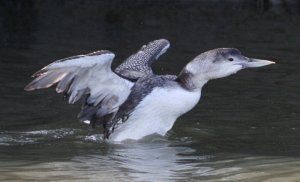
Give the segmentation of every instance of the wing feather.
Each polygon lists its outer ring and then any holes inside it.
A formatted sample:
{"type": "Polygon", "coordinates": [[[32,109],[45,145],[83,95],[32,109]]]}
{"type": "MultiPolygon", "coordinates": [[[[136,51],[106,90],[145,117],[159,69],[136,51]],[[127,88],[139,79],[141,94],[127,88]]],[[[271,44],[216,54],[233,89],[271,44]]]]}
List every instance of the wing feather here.
{"type": "Polygon", "coordinates": [[[121,75],[122,76],[132,80],[136,80],[147,75],[153,74],[152,67],[151,69],[151,64],[163,54],[166,52],[170,45],[169,41],[165,39],[159,39],[148,43],[147,45],[142,46],[140,50],[136,53],[127,58],[122,64],[118,66],[115,70],[116,73],[121,75]]]}
{"type": "Polygon", "coordinates": [[[97,123],[103,123],[105,128],[106,123],[111,122],[119,108],[125,101],[130,93],[131,87],[135,84],[129,80],[135,81],[148,75],[154,75],[150,65],[169,48],[169,41],[165,39],[160,39],[151,42],[144,46],[135,54],[126,59],[121,65],[116,68],[115,73],[111,69],[111,65],[115,55],[109,51],[99,51],[83,55],[79,55],[66,58],[56,61],[46,66],[42,69],[33,74],[34,80],[25,87],[25,90],[30,91],[38,89],[48,88],[56,84],[56,93],[63,93],[67,98],[69,103],[72,104],[78,101],[84,96],[86,96],[82,109],[78,116],[81,121],[89,120],[93,127],[97,123]]]}
{"type": "MultiPolygon", "coordinates": [[[[35,79],[25,87],[25,91],[32,91],[38,89],[48,88],[56,84],[57,84],[56,91],[58,93],[64,93],[68,95],[68,101],[71,105],[76,102],[85,95],[88,95],[85,101],[87,105],[96,107],[101,110],[102,115],[108,114],[117,110],[120,104],[122,104],[128,96],[133,83],[120,77],[111,70],[111,65],[115,55],[111,52],[107,51],[99,51],[85,55],[81,55],[63,59],[52,63],[42,69],[34,74],[35,79]]],[[[89,113],[92,109],[88,109],[89,113]]],[[[97,113],[97,110],[93,111],[97,113]]],[[[91,116],[91,113],[87,114],[91,116]]]]}

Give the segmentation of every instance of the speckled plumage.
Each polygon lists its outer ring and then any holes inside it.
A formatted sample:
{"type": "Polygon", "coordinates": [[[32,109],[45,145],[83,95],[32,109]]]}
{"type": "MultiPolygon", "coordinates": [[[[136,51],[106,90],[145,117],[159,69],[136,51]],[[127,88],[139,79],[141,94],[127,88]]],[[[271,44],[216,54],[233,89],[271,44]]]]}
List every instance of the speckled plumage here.
{"type": "Polygon", "coordinates": [[[239,50],[232,48],[221,48],[208,51],[201,54],[196,57],[186,65],[178,76],[172,75],[154,75],[151,66],[152,62],[165,52],[169,46],[169,42],[164,39],[159,39],[151,42],[143,47],[135,54],[126,59],[115,71],[110,70],[114,55],[111,51],[99,51],[85,55],[75,56],[59,60],[45,67],[34,75],[36,78],[29,84],[24,89],[30,91],[43,88],[48,88],[57,83],[56,91],[59,93],[65,93],[68,97],[69,103],[74,103],[84,96],[84,104],[81,111],[78,116],[80,120],[93,126],[97,124],[102,124],[104,128],[104,137],[109,141],[115,141],[117,142],[129,139],[137,140],[149,135],[156,133],[164,136],[171,128],[178,117],[192,109],[198,102],[201,96],[202,87],[210,80],[225,77],[245,68],[258,67],[273,64],[275,62],[244,57],[239,50]]]}
{"type": "Polygon", "coordinates": [[[122,64],[118,66],[115,70],[116,73],[128,79],[135,80],[147,75],[151,75],[153,74],[151,66],[154,60],[158,59],[158,57],[164,53],[169,47],[170,45],[168,40],[164,39],[160,39],[151,42],[146,45],[142,46],[142,47],[137,53],[132,55],[125,60],[122,64]]]}

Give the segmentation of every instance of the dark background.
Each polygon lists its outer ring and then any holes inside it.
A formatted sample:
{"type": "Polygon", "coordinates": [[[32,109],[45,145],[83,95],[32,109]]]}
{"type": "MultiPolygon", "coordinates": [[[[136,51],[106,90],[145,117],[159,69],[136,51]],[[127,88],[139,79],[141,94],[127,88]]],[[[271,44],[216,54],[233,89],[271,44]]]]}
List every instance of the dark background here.
{"type": "Polygon", "coordinates": [[[210,143],[205,147],[223,151],[240,150],[268,153],[277,152],[282,155],[297,155],[300,150],[299,117],[300,95],[299,78],[300,8],[300,1],[268,0],[221,1],[169,0],[157,1],[135,0],[123,1],[119,0],[105,1],[80,0],[64,1],[53,0],[39,1],[30,0],[24,1],[0,0],[0,64],[1,68],[0,77],[0,130],[4,132],[67,127],[82,128],[87,127],[77,122],[76,116],[81,105],[69,106],[52,90],[45,90],[28,93],[23,90],[24,86],[31,80],[30,75],[45,65],[55,60],[73,55],[86,53],[101,49],[107,49],[116,53],[115,66],[146,43],[159,38],[166,38],[171,42],[171,46],[166,55],[162,56],[154,65],[155,72],[161,74],[178,74],[184,65],[198,54],[207,50],[219,47],[235,47],[241,50],[246,56],[273,60],[278,64],[258,69],[246,70],[234,76],[210,82],[203,90],[203,96],[197,107],[178,121],[171,132],[175,132],[174,136],[178,135],[191,137],[201,145],[210,143]]]}

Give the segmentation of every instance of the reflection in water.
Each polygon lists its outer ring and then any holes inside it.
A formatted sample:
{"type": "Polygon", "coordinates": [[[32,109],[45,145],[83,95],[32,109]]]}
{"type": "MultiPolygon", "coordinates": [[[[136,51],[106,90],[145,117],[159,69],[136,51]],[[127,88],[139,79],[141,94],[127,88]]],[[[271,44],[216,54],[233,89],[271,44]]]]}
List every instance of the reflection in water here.
{"type": "MultiPolygon", "coordinates": [[[[20,179],[32,181],[56,180],[87,181],[126,181],[197,181],[201,180],[210,181],[263,181],[267,182],[272,181],[292,181],[300,178],[300,161],[294,158],[288,157],[277,157],[253,156],[229,153],[218,153],[213,156],[209,155],[198,154],[195,149],[185,143],[193,143],[192,141],[184,142],[173,141],[158,137],[152,137],[144,141],[121,144],[108,145],[104,143],[98,134],[88,136],[84,135],[72,141],[70,148],[74,148],[75,143],[82,145],[82,149],[74,153],[72,158],[56,160],[51,159],[47,162],[34,162],[23,157],[7,164],[4,160],[0,165],[0,180],[6,181],[13,179],[20,179]],[[89,144],[100,147],[96,150],[91,150],[89,144]]],[[[47,141],[55,148],[52,142],[58,138],[65,140],[70,136],[79,136],[80,130],[60,129],[57,130],[50,130],[34,131],[19,133],[19,137],[28,137],[26,142],[22,144],[18,144],[19,146],[34,145],[31,141],[36,141],[35,145],[39,143],[45,143],[45,139],[40,138],[41,134],[52,139],[47,141]]],[[[46,156],[42,153],[37,154],[46,156]]],[[[18,152],[19,156],[21,151],[18,152]]]]}
{"type": "Polygon", "coordinates": [[[197,162],[203,160],[207,158],[207,156],[196,157],[191,155],[194,151],[190,148],[186,147],[173,147],[168,143],[161,143],[139,144],[130,144],[125,146],[121,146],[115,147],[111,150],[109,156],[115,160],[120,162],[117,168],[119,168],[120,172],[124,171],[128,171],[128,174],[125,173],[124,176],[129,176],[133,179],[140,181],[146,181],[150,179],[153,181],[166,181],[174,179],[186,179],[187,177],[184,173],[190,172],[194,170],[197,162]],[[189,163],[188,161],[194,161],[189,163]]]}
{"type": "MultiPolygon", "coordinates": [[[[195,155],[195,150],[189,147],[170,142],[164,138],[156,137],[152,137],[145,139],[148,141],[135,142],[123,144],[105,144],[98,134],[78,137],[76,142],[82,145],[86,142],[98,145],[107,146],[94,152],[86,151],[80,151],[85,154],[76,155],[71,159],[65,162],[61,161],[55,162],[42,162],[34,165],[29,161],[22,159],[18,162],[17,159],[11,168],[11,164],[7,166],[3,162],[1,165],[1,175],[0,179],[5,180],[9,180],[12,175],[15,178],[42,180],[43,179],[62,179],[66,177],[79,180],[92,180],[101,179],[101,181],[106,181],[120,179],[127,181],[135,180],[138,181],[172,181],[175,179],[188,179],[190,174],[194,173],[196,169],[204,172],[212,169],[209,167],[196,168],[198,164],[211,158],[211,156],[199,156],[195,155]]],[[[56,130],[45,130],[14,133],[15,137],[8,139],[9,134],[2,134],[1,137],[2,138],[1,145],[31,145],[45,142],[47,137],[49,143],[58,138],[68,138],[69,135],[76,136],[82,131],[66,129],[60,129],[56,130]],[[25,140],[20,140],[22,138],[25,140]]]]}
{"type": "Polygon", "coordinates": [[[177,143],[172,143],[165,139],[160,137],[148,138],[145,141],[122,144],[106,145],[102,140],[101,135],[97,134],[89,135],[85,134],[81,136],[78,134],[83,131],[72,129],[68,129],[64,129],[29,131],[25,132],[5,133],[1,133],[1,145],[7,146],[9,145],[20,146],[46,143],[50,143],[58,139],[64,139],[79,136],[77,141],[72,142],[82,144],[86,142],[98,145],[107,146],[90,154],[88,150],[79,156],[75,156],[68,161],[64,162],[42,162],[34,165],[29,161],[22,159],[6,166],[6,164],[2,162],[2,180],[8,180],[10,176],[29,180],[33,179],[37,180],[63,178],[67,176],[74,179],[83,180],[93,180],[100,179],[108,181],[112,179],[120,179],[128,181],[134,180],[141,181],[171,181],[175,179],[186,179],[190,177],[188,174],[194,173],[196,168],[198,171],[201,169],[203,173],[212,169],[208,167],[197,168],[197,164],[202,161],[208,160],[211,156],[195,156],[195,151],[189,147],[185,146],[181,146],[177,143]]]}

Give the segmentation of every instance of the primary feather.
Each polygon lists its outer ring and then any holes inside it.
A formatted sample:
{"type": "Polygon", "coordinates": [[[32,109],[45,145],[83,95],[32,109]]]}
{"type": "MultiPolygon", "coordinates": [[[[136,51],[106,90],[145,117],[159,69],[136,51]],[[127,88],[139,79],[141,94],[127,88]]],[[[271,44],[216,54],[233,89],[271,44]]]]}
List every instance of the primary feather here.
{"type": "Polygon", "coordinates": [[[136,81],[140,78],[153,73],[151,68],[151,64],[168,49],[169,45],[168,41],[164,39],[158,39],[145,45],[136,53],[127,58],[122,64],[117,67],[115,71],[111,71],[111,65],[115,56],[112,52],[105,50],[98,51],[84,55],[79,55],[66,58],[56,61],[43,68],[34,74],[35,79],[25,87],[25,91],[32,91],[38,89],[48,88],[56,84],[56,93],[64,93],[70,104],[74,103],[81,99],[84,96],[86,96],[81,112],[78,114],[79,120],[83,122],[87,120],[93,126],[98,123],[103,124],[106,129],[106,122],[110,121],[118,110],[120,106],[127,98],[135,81],[136,81]]]}

